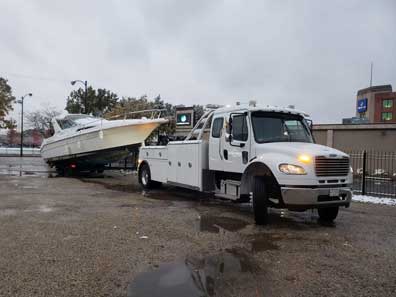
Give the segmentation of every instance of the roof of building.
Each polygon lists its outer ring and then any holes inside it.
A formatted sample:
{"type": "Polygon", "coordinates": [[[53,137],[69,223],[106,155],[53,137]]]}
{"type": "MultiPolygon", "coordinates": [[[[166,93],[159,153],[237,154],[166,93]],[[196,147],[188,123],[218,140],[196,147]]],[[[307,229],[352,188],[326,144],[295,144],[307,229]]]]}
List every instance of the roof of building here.
{"type": "Polygon", "coordinates": [[[392,92],[392,85],[388,84],[389,85],[384,85],[372,86],[364,89],[358,90],[357,94],[358,96],[363,95],[367,93],[380,92],[392,92]]]}
{"type": "Polygon", "coordinates": [[[388,123],[375,123],[371,124],[314,124],[313,126],[313,130],[379,130],[396,130],[396,124],[388,123]]]}

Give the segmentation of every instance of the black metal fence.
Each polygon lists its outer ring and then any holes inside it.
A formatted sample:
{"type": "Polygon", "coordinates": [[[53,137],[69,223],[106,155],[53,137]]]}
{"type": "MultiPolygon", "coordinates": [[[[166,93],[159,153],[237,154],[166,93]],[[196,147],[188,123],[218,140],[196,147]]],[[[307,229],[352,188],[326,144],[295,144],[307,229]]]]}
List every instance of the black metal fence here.
{"type": "Polygon", "coordinates": [[[354,192],[359,194],[393,198],[396,198],[396,152],[386,152],[364,151],[353,151],[351,152],[347,152],[351,158],[351,165],[353,169],[353,188],[354,192]]]}

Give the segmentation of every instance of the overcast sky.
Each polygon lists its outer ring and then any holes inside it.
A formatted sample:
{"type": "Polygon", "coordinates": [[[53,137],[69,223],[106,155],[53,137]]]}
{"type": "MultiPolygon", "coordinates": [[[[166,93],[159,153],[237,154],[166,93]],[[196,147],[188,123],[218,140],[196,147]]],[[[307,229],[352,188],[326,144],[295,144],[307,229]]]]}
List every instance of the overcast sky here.
{"type": "MultiPolygon", "coordinates": [[[[259,104],[283,106],[294,104],[296,108],[309,112],[316,123],[341,122],[341,118],[355,115],[355,91],[368,86],[370,77],[370,61],[374,62],[374,84],[396,84],[396,0],[371,1],[322,1],[206,0],[108,1],[0,0],[0,75],[8,79],[16,97],[31,91],[35,96],[26,102],[26,111],[33,110],[49,104],[60,109],[64,109],[67,96],[74,87],[69,84],[72,79],[86,80],[95,88],[107,88],[123,96],[138,96],[147,94],[150,98],[160,94],[163,99],[174,104],[205,104],[210,103],[227,104],[255,99],[259,104]]],[[[20,107],[16,106],[14,116],[18,114],[20,107]]]]}

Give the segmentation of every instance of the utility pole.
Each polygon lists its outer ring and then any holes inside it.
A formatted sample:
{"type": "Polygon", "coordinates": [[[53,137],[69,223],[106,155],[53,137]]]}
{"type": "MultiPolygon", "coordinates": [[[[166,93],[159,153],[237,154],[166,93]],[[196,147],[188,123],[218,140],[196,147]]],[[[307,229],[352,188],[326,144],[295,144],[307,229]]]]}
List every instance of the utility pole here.
{"type": "Polygon", "coordinates": [[[29,93],[25,95],[20,98],[22,99],[17,102],[21,104],[21,126],[20,143],[20,157],[23,157],[23,125],[24,103],[24,98],[27,96],[32,96],[32,93],[29,93]]]}
{"type": "Polygon", "coordinates": [[[373,62],[371,62],[371,66],[370,81],[370,87],[372,87],[372,83],[373,73],[373,62]]]}
{"type": "Polygon", "coordinates": [[[85,80],[84,83],[85,89],[84,104],[84,112],[87,113],[87,99],[88,95],[87,84],[87,80],[85,80]]]}

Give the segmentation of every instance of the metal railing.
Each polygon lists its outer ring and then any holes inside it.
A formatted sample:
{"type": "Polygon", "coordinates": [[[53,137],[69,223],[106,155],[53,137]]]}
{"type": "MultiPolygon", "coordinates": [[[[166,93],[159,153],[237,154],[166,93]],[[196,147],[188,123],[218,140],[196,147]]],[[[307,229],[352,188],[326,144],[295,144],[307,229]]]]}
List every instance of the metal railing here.
{"type": "Polygon", "coordinates": [[[150,114],[150,119],[160,118],[163,111],[166,111],[166,109],[146,109],[148,110],[143,110],[128,112],[122,113],[124,114],[119,114],[108,117],[105,119],[111,119],[124,117],[122,118],[127,119],[128,115],[141,114],[150,114]]]}
{"type": "MultiPolygon", "coordinates": [[[[148,109],[146,110],[142,110],[130,112],[126,112],[121,114],[119,114],[104,118],[98,117],[99,118],[94,117],[90,117],[92,118],[92,120],[85,123],[83,123],[79,125],[80,127],[77,131],[83,130],[91,127],[93,123],[98,123],[99,121],[101,125],[103,124],[103,120],[113,120],[119,118],[123,118],[124,120],[128,119],[128,117],[138,114],[140,114],[145,115],[143,114],[149,115],[149,118],[145,117],[141,117],[140,119],[151,119],[149,120],[157,119],[161,118],[161,113],[167,109],[148,109]]],[[[133,119],[137,119],[139,118],[135,118],[133,119]]],[[[76,124],[72,125],[75,126],[76,124]]]]}
{"type": "Polygon", "coordinates": [[[384,152],[368,151],[362,150],[364,151],[355,151],[347,152],[350,156],[351,160],[351,164],[353,171],[353,189],[355,193],[366,195],[385,197],[396,198],[396,152],[384,152]]]}

